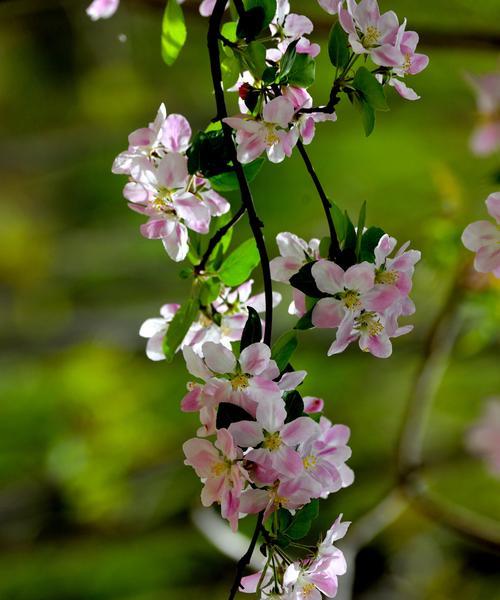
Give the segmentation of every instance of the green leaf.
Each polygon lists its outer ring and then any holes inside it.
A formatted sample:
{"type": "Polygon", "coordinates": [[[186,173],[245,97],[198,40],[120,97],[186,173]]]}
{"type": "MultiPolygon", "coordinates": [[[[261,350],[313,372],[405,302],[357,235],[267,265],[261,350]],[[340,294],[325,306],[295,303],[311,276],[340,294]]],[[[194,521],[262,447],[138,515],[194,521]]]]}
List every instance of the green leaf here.
{"type": "Polygon", "coordinates": [[[221,33],[225,38],[231,42],[237,42],[237,32],[236,34],[237,26],[237,21],[231,21],[223,24],[221,29],[221,33]]]}
{"type": "Polygon", "coordinates": [[[309,311],[298,320],[294,328],[296,330],[307,330],[313,328],[314,326],[312,322],[312,313],[313,309],[310,309],[309,311]]]}
{"type": "MultiPolygon", "coordinates": [[[[209,181],[213,189],[219,192],[227,192],[237,190],[239,189],[239,183],[235,172],[232,170],[209,178],[209,181]]],[[[250,163],[243,165],[243,168],[248,181],[250,182],[254,180],[265,162],[264,158],[260,157],[250,163]]]]}
{"type": "Polygon", "coordinates": [[[314,59],[307,54],[298,54],[295,59],[288,75],[287,80],[288,84],[303,88],[306,88],[313,84],[315,80],[315,74],[316,64],[314,59]]]}
{"type": "Polygon", "coordinates": [[[384,89],[381,83],[379,83],[374,74],[369,71],[366,67],[361,67],[357,70],[352,83],[354,88],[360,92],[365,100],[373,109],[380,110],[389,110],[386,100],[384,89]]]}
{"type": "Polygon", "coordinates": [[[267,66],[266,63],[266,47],[261,42],[251,42],[247,47],[245,51],[240,54],[241,58],[244,62],[248,70],[253,74],[256,79],[260,80],[267,66]]]}
{"type": "Polygon", "coordinates": [[[362,121],[364,130],[367,137],[372,133],[375,125],[375,112],[372,106],[365,100],[363,96],[358,94],[353,96],[353,100],[356,107],[360,112],[362,116],[362,121]]]}
{"type": "MultiPolygon", "coordinates": [[[[336,203],[331,202],[331,212],[333,220],[339,243],[343,242],[345,238],[346,233],[347,223],[344,213],[340,209],[336,203]]],[[[321,255],[322,256],[327,257],[329,254],[321,255]]]]}
{"type": "Polygon", "coordinates": [[[247,420],[251,421],[255,420],[249,413],[239,406],[232,403],[227,403],[223,402],[218,405],[216,421],[216,429],[228,428],[233,423],[247,420]]]}
{"type": "Polygon", "coordinates": [[[219,271],[219,277],[226,285],[231,287],[240,285],[247,280],[253,270],[259,263],[260,259],[255,240],[252,238],[242,244],[227,257],[219,271]]]}
{"type": "Polygon", "coordinates": [[[248,317],[244,327],[240,343],[240,352],[244,350],[248,346],[254,343],[260,342],[262,338],[262,325],[260,317],[256,310],[252,307],[248,307],[248,317]]]}
{"type": "Polygon", "coordinates": [[[280,77],[285,78],[289,74],[297,55],[296,46],[299,40],[295,40],[288,46],[286,51],[280,61],[280,77]]]}
{"type": "MultiPolygon", "coordinates": [[[[319,247],[319,253],[320,257],[322,257],[326,258],[329,256],[329,252],[331,244],[331,238],[328,236],[326,236],[321,239],[319,247]]],[[[338,236],[338,231],[337,234],[338,236]]]]}
{"type": "Polygon", "coordinates": [[[339,263],[342,268],[346,269],[356,263],[356,244],[357,240],[356,231],[353,224],[348,215],[345,211],[346,227],[346,235],[342,250],[342,254],[339,263]]]}
{"type": "Polygon", "coordinates": [[[192,143],[187,152],[188,158],[188,170],[190,174],[202,173],[206,177],[212,177],[226,172],[231,169],[230,162],[230,156],[222,129],[212,130],[198,132],[194,138],[192,143]]]}
{"type": "Polygon", "coordinates": [[[363,235],[366,217],[366,201],[364,201],[359,214],[358,221],[356,236],[356,247],[355,251],[357,257],[359,257],[361,245],[361,240],[363,235]]]}
{"type": "Polygon", "coordinates": [[[237,35],[240,39],[244,38],[248,41],[255,39],[263,30],[269,26],[276,12],[276,0],[246,0],[245,5],[245,13],[240,18],[237,25],[237,35]]]}
{"type": "Polygon", "coordinates": [[[187,35],[187,31],[182,8],[177,2],[177,0],[168,0],[164,13],[162,24],[161,47],[161,54],[165,63],[170,66],[174,63],[186,41],[187,35]]]}
{"type": "Polygon", "coordinates": [[[338,21],[337,21],[331,30],[328,45],[328,51],[330,60],[333,65],[338,68],[343,68],[347,66],[350,56],[350,48],[347,35],[338,21]]]}
{"type": "Polygon", "coordinates": [[[312,523],[317,517],[319,513],[319,500],[315,499],[298,511],[293,515],[292,523],[282,532],[288,537],[294,540],[300,540],[310,531],[312,523]]]}
{"type": "Polygon", "coordinates": [[[281,373],[286,368],[290,360],[290,359],[297,347],[298,343],[297,334],[293,331],[289,331],[282,335],[273,345],[271,358],[276,361],[278,367],[281,373]]]}
{"type": "Polygon", "coordinates": [[[168,362],[172,359],[178,347],[179,347],[193,322],[198,315],[199,309],[199,303],[198,299],[191,298],[179,308],[169,326],[163,344],[163,350],[168,362]]]}
{"type": "Polygon", "coordinates": [[[292,286],[302,292],[307,296],[314,298],[322,298],[327,295],[319,290],[312,275],[312,268],[315,263],[311,262],[306,264],[295,274],[291,277],[289,281],[292,286]]]}
{"type": "Polygon", "coordinates": [[[364,233],[361,240],[359,256],[359,261],[375,262],[375,258],[374,251],[380,239],[385,233],[381,228],[375,227],[369,227],[364,233]]]}
{"type": "Polygon", "coordinates": [[[233,86],[238,79],[240,71],[240,63],[238,59],[234,53],[229,47],[225,51],[225,55],[221,63],[222,81],[223,79],[224,88],[227,89],[233,86]]]}
{"type": "Polygon", "coordinates": [[[219,295],[221,287],[221,282],[213,278],[211,278],[206,281],[202,285],[199,298],[202,306],[208,306],[217,299],[219,295]]]}
{"type": "Polygon", "coordinates": [[[285,405],[287,416],[284,423],[290,422],[302,416],[304,411],[304,403],[300,393],[296,390],[285,393],[284,397],[285,405]]]}

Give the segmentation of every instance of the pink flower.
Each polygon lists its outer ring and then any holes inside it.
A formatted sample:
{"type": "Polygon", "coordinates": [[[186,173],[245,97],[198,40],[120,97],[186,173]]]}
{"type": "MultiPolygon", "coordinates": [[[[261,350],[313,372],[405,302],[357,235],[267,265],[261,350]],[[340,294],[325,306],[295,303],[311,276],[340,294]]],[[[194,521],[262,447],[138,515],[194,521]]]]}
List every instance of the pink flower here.
{"type": "Polygon", "coordinates": [[[270,161],[276,163],[282,162],[286,156],[290,156],[297,141],[297,134],[289,130],[289,125],[293,118],[295,110],[292,103],[287,99],[281,96],[265,104],[263,111],[262,120],[257,120],[247,115],[227,118],[223,120],[237,132],[236,137],[238,160],[245,164],[253,161],[265,151],[270,161]]]}
{"type": "MultiPolygon", "coordinates": [[[[299,476],[303,480],[312,480],[318,483],[321,491],[318,496],[325,498],[330,494],[352,484],[354,477],[352,470],[344,463],[351,457],[351,450],[347,444],[350,434],[349,428],[343,425],[333,425],[326,417],[321,417],[319,425],[321,430],[316,437],[311,437],[299,446],[298,451],[302,459],[304,470],[299,476]]],[[[314,485],[312,481],[307,487],[311,487],[314,485]]]]}
{"type": "Polygon", "coordinates": [[[462,242],[466,248],[476,253],[474,264],[475,269],[479,272],[484,273],[490,272],[500,279],[500,231],[499,227],[500,221],[500,191],[489,195],[486,201],[487,211],[496,221],[496,225],[488,221],[477,221],[467,226],[462,235],[462,242]]]}
{"type": "Polygon", "coordinates": [[[312,414],[321,413],[324,407],[324,400],[318,397],[306,396],[303,398],[304,404],[304,412],[308,414],[312,414]]]}
{"type": "Polygon", "coordinates": [[[400,296],[404,297],[408,295],[412,288],[412,281],[415,265],[421,258],[421,252],[414,250],[408,250],[410,242],[406,242],[397,252],[393,258],[388,257],[394,250],[397,243],[396,239],[385,233],[380,239],[375,250],[375,284],[381,292],[386,285],[386,289],[397,290],[400,296]]]}
{"type": "MultiPolygon", "coordinates": [[[[246,459],[270,470],[272,476],[271,480],[264,483],[272,483],[275,478],[275,473],[283,477],[293,478],[302,473],[303,469],[303,463],[300,455],[294,448],[319,432],[319,426],[310,417],[300,417],[286,424],[285,420],[287,415],[284,402],[279,396],[271,395],[261,396],[258,402],[256,412],[256,421],[242,421],[230,424],[229,430],[238,445],[245,448],[252,447],[253,449],[245,455],[246,459]]],[[[308,481],[304,487],[308,489],[319,488],[314,482],[308,481]]]]}
{"type": "Polygon", "coordinates": [[[477,105],[480,116],[480,123],[476,128],[471,139],[471,148],[474,153],[479,156],[485,156],[494,153],[500,146],[500,121],[499,117],[500,95],[500,75],[497,73],[492,73],[481,76],[468,75],[467,79],[477,93],[477,105]]]}
{"type": "Polygon", "coordinates": [[[276,240],[281,256],[273,259],[270,264],[272,280],[288,283],[290,278],[299,271],[302,266],[308,262],[319,259],[319,247],[320,241],[314,238],[307,242],[290,232],[284,232],[277,235],[276,240]]]}
{"type": "Polygon", "coordinates": [[[241,463],[242,455],[240,450],[236,447],[230,434],[226,429],[219,429],[217,433],[217,440],[214,446],[210,441],[195,438],[187,441],[183,444],[183,450],[186,457],[185,464],[193,467],[196,473],[201,479],[204,485],[201,495],[202,504],[207,507],[216,502],[221,504],[221,513],[230,523],[234,532],[238,527],[239,509],[241,492],[245,486],[248,475],[241,463]]]}
{"type": "Polygon", "coordinates": [[[267,519],[270,515],[281,507],[291,510],[296,510],[309,503],[317,489],[308,489],[304,487],[303,483],[292,479],[276,483],[273,487],[266,489],[247,489],[242,493],[240,501],[240,512],[246,514],[255,514],[265,510],[264,518],[267,519]]]}
{"type": "Polygon", "coordinates": [[[343,1],[339,3],[338,8],[339,22],[348,35],[351,47],[356,54],[368,54],[376,65],[391,67],[397,67],[404,64],[404,58],[400,49],[396,47],[397,36],[399,28],[398,16],[391,10],[381,15],[376,0],[363,0],[358,4],[353,0],[347,0],[347,9],[343,9],[343,1]]]}
{"type": "Polygon", "coordinates": [[[335,112],[325,112],[301,113],[300,110],[304,108],[309,108],[313,106],[312,98],[306,89],[289,86],[283,86],[282,91],[282,95],[287,98],[293,103],[296,113],[294,121],[294,126],[298,131],[300,137],[303,143],[307,145],[311,143],[315,135],[316,123],[328,121],[336,122],[337,116],[335,112]]]}
{"type": "Polygon", "coordinates": [[[320,6],[328,13],[332,15],[334,15],[338,13],[339,0],[318,0],[320,6]]]}
{"type": "Polygon", "coordinates": [[[475,455],[485,460],[492,474],[496,476],[500,476],[500,398],[495,397],[488,400],[480,418],[466,434],[466,444],[468,449],[475,455]]]}
{"type": "Polygon", "coordinates": [[[88,16],[94,21],[99,19],[112,17],[111,16],[115,13],[118,8],[120,0],[93,0],[86,10],[88,16]]]}
{"type": "Polygon", "coordinates": [[[149,359],[155,361],[165,360],[165,355],[163,351],[163,341],[170,323],[180,306],[177,304],[166,304],[161,307],[160,311],[161,317],[147,319],[142,325],[139,332],[140,336],[148,339],[146,349],[146,353],[149,359]]]}

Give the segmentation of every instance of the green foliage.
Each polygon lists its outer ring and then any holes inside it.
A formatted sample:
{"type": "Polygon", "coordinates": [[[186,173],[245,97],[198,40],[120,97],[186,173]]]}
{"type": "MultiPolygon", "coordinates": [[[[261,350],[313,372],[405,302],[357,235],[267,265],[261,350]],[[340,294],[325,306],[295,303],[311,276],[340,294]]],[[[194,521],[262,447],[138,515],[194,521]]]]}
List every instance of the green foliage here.
{"type": "MultiPolygon", "coordinates": [[[[226,192],[238,190],[239,186],[237,176],[233,169],[209,178],[212,188],[219,192],[226,192]]],[[[263,166],[265,159],[260,157],[250,163],[243,165],[243,167],[247,180],[250,182],[254,180],[263,166]]]]}
{"type": "Polygon", "coordinates": [[[244,327],[240,343],[240,351],[243,351],[245,348],[254,343],[260,342],[262,338],[262,326],[260,316],[254,308],[248,306],[248,317],[244,327]]]}
{"type": "Polygon", "coordinates": [[[290,422],[298,418],[303,415],[304,409],[304,403],[301,394],[296,390],[284,393],[284,398],[287,415],[285,422],[290,422]]]}
{"type": "Polygon", "coordinates": [[[298,345],[298,340],[295,331],[289,331],[280,336],[277,341],[273,345],[271,358],[276,361],[278,367],[281,373],[286,368],[290,360],[298,345]]]}
{"type": "Polygon", "coordinates": [[[293,541],[298,541],[305,537],[311,529],[312,523],[318,516],[319,512],[319,500],[315,499],[292,515],[285,509],[280,509],[278,515],[279,532],[278,539],[279,545],[287,546],[293,541]]]}
{"type": "Polygon", "coordinates": [[[176,0],[168,0],[166,5],[162,22],[161,49],[161,54],[165,63],[170,66],[174,63],[186,41],[187,37],[187,32],[182,7],[178,4],[176,0]]]}
{"type": "Polygon", "coordinates": [[[312,268],[314,264],[313,262],[306,264],[295,274],[290,278],[290,284],[295,288],[312,298],[322,298],[326,296],[324,293],[319,290],[312,275],[312,268]]]}
{"type": "Polygon", "coordinates": [[[250,41],[255,39],[263,30],[269,26],[276,12],[276,0],[245,0],[245,13],[239,20],[237,26],[237,34],[238,38],[250,41]]]}
{"type": "Polygon", "coordinates": [[[189,298],[179,309],[176,313],[169,326],[163,344],[163,349],[167,361],[171,361],[177,349],[182,342],[190,327],[197,316],[199,311],[199,300],[196,298],[189,298]]]}
{"type": "Polygon", "coordinates": [[[331,29],[328,44],[328,53],[332,65],[338,68],[345,68],[349,62],[350,54],[350,48],[347,35],[338,21],[337,21],[331,29]]]}
{"type": "Polygon", "coordinates": [[[362,121],[366,136],[369,136],[373,131],[375,124],[375,110],[389,110],[386,100],[384,89],[381,83],[378,82],[374,74],[369,71],[366,67],[360,67],[355,75],[352,83],[356,92],[352,99],[362,116],[362,121]]]}
{"type": "Polygon", "coordinates": [[[232,423],[249,420],[254,421],[255,419],[249,413],[239,406],[232,403],[223,402],[219,404],[217,410],[216,425],[217,429],[228,428],[232,423]]]}
{"type": "Polygon", "coordinates": [[[365,225],[366,217],[366,200],[362,206],[359,215],[358,219],[357,232],[356,247],[355,251],[358,258],[360,253],[361,241],[365,225]]]}
{"type": "Polygon", "coordinates": [[[188,170],[190,174],[200,173],[209,178],[226,172],[231,169],[230,162],[230,158],[222,129],[212,130],[198,132],[194,138],[190,147],[187,152],[188,158],[188,170]]]}
{"type": "Polygon", "coordinates": [[[310,309],[308,312],[299,319],[294,327],[295,330],[307,330],[313,328],[314,326],[312,322],[312,313],[313,309],[310,309]]]}
{"type": "Polygon", "coordinates": [[[226,258],[218,273],[222,282],[231,287],[240,285],[247,280],[253,270],[259,263],[260,259],[255,240],[252,238],[243,243],[226,258]]]}
{"type": "Polygon", "coordinates": [[[247,70],[251,72],[257,80],[261,79],[266,68],[266,47],[262,43],[254,41],[256,42],[250,42],[244,51],[240,51],[238,55],[242,64],[242,70],[247,70]]]}
{"type": "Polygon", "coordinates": [[[287,84],[303,88],[307,88],[313,84],[315,80],[316,64],[315,60],[307,54],[297,54],[289,71],[287,78],[287,84]]]}
{"type": "Polygon", "coordinates": [[[385,232],[381,229],[377,227],[369,227],[363,235],[361,239],[359,254],[359,260],[362,261],[374,262],[375,260],[374,250],[376,247],[380,239],[384,234],[385,232]]]}

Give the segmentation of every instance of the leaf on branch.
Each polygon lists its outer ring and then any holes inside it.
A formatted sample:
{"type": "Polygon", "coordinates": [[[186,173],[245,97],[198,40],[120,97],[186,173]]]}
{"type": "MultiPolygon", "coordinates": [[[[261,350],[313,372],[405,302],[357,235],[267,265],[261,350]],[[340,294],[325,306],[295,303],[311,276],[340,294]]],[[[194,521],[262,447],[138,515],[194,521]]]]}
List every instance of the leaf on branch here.
{"type": "Polygon", "coordinates": [[[240,343],[240,352],[250,345],[261,341],[262,337],[262,325],[260,316],[254,308],[248,306],[248,317],[244,327],[240,343]]]}
{"type": "MultiPolygon", "coordinates": [[[[336,203],[331,202],[331,212],[337,236],[339,243],[343,242],[345,238],[347,226],[347,222],[344,213],[340,209],[336,203]]],[[[324,254],[321,254],[321,256],[328,256],[328,253],[324,254]]]]}
{"type": "Polygon", "coordinates": [[[219,277],[227,286],[232,287],[240,285],[247,280],[253,270],[259,263],[260,259],[255,241],[252,237],[237,248],[226,258],[219,271],[219,277]]]}
{"type": "Polygon", "coordinates": [[[171,361],[178,347],[180,346],[193,322],[198,315],[199,309],[199,299],[191,298],[179,308],[169,326],[163,344],[163,350],[167,361],[171,361]]]}
{"type": "Polygon", "coordinates": [[[296,330],[306,330],[310,329],[315,327],[314,326],[312,322],[312,315],[313,309],[310,309],[309,311],[298,320],[294,328],[296,330]]]}
{"type": "Polygon", "coordinates": [[[280,78],[283,79],[289,74],[292,67],[295,61],[297,55],[296,48],[298,40],[294,40],[287,48],[285,53],[280,61],[280,78]]]}
{"type": "Polygon", "coordinates": [[[299,540],[306,536],[310,530],[313,522],[317,517],[319,513],[319,500],[315,499],[298,511],[292,516],[290,512],[285,509],[280,509],[278,513],[279,538],[284,538],[284,541],[289,540],[299,540]]]}
{"type": "Polygon", "coordinates": [[[289,73],[287,79],[288,84],[297,87],[306,88],[313,84],[315,80],[316,64],[315,60],[307,54],[297,54],[289,73]]]}
{"type": "Polygon", "coordinates": [[[356,235],[357,236],[356,241],[356,250],[355,248],[356,257],[359,257],[361,245],[361,240],[364,232],[364,228],[366,219],[366,201],[364,201],[359,214],[356,235]]]}
{"type": "Polygon", "coordinates": [[[267,66],[266,61],[266,47],[261,42],[250,42],[247,47],[246,50],[240,53],[240,57],[247,71],[248,69],[257,80],[261,79],[267,66]]]}
{"type": "Polygon", "coordinates": [[[231,403],[222,402],[218,405],[216,421],[216,429],[228,428],[233,423],[247,420],[252,421],[256,420],[249,413],[239,406],[231,403]]]}
{"type": "Polygon", "coordinates": [[[282,335],[275,343],[272,348],[272,353],[271,358],[276,362],[280,372],[284,371],[297,347],[298,343],[297,334],[293,331],[289,331],[282,335]]]}
{"type": "Polygon", "coordinates": [[[239,19],[237,27],[237,34],[238,38],[250,41],[256,38],[263,30],[269,26],[276,12],[276,0],[245,0],[245,12],[239,19]]]}
{"type": "Polygon", "coordinates": [[[383,86],[376,78],[374,74],[369,71],[366,67],[361,67],[357,70],[352,83],[354,88],[361,93],[363,98],[373,109],[385,111],[389,110],[387,103],[383,86]]]}
{"type": "Polygon", "coordinates": [[[170,66],[175,62],[187,38],[187,31],[184,18],[183,10],[176,0],[168,0],[165,9],[162,24],[161,47],[161,54],[165,63],[170,66]]]}
{"type": "Polygon", "coordinates": [[[202,173],[204,176],[209,178],[226,172],[232,168],[230,165],[230,156],[227,147],[222,129],[209,129],[211,130],[198,132],[194,138],[190,147],[187,152],[188,160],[188,170],[190,174],[202,173]]]}
{"type": "Polygon", "coordinates": [[[356,263],[356,248],[357,238],[356,231],[352,222],[347,213],[345,211],[346,233],[339,264],[345,270],[356,263]]]}
{"type": "MultiPolygon", "coordinates": [[[[237,176],[233,169],[231,170],[209,178],[209,181],[213,189],[219,192],[225,192],[234,191],[239,189],[239,184],[237,176]]],[[[260,157],[250,163],[243,165],[243,167],[247,180],[250,182],[254,180],[261,169],[265,161],[265,158],[260,157]]]]}
{"type": "Polygon", "coordinates": [[[300,393],[296,390],[284,393],[284,398],[287,415],[285,422],[286,423],[290,422],[302,416],[304,411],[304,403],[300,393]]]}
{"type": "Polygon", "coordinates": [[[323,298],[328,296],[319,290],[312,274],[312,268],[315,263],[311,262],[306,264],[295,274],[291,277],[289,281],[292,286],[302,292],[307,296],[314,298],[323,298]]]}
{"type": "Polygon", "coordinates": [[[338,21],[337,21],[331,30],[328,45],[328,51],[330,60],[333,66],[340,68],[346,67],[349,61],[350,55],[350,48],[347,35],[338,21]]]}
{"type": "Polygon", "coordinates": [[[362,118],[362,122],[366,137],[368,137],[373,132],[375,125],[375,112],[373,108],[360,94],[353,95],[353,102],[356,107],[361,114],[362,118]]]}
{"type": "Polygon", "coordinates": [[[381,228],[375,227],[370,227],[364,233],[361,240],[359,256],[359,260],[362,261],[375,262],[375,256],[374,251],[380,240],[380,239],[385,233],[381,228]]]}

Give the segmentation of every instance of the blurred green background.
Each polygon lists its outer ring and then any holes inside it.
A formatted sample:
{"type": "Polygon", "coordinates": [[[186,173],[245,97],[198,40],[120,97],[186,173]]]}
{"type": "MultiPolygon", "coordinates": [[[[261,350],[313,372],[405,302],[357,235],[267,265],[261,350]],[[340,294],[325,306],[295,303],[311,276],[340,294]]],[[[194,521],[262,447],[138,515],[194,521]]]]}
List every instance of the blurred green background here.
{"type": "MultiPolygon", "coordinates": [[[[191,523],[190,511],[199,504],[199,481],[182,463],[181,444],[198,428],[197,417],[178,410],[187,377],[181,358],[170,365],[149,362],[137,332],[142,321],[157,314],[161,303],[181,301],[187,289],[178,275],[181,267],[169,261],[160,244],[143,239],[137,230],[142,218],[128,210],[121,194],[123,179],[109,173],[114,156],[125,148],[128,132],[151,121],[163,100],[169,112],[185,113],[195,129],[204,128],[214,113],[204,41],[207,21],[196,14],[196,2],[188,3],[189,42],[174,68],[162,65],[159,48],[162,1],[124,0],[114,19],[93,24],[85,15],[86,0],[4,0],[0,5],[0,174],[1,180],[0,259],[0,598],[4,600],[143,600],[225,598],[234,564],[219,554],[191,523]]],[[[337,123],[323,125],[309,151],[328,192],[354,215],[367,199],[369,221],[423,251],[413,293],[418,309],[414,333],[396,341],[393,358],[381,361],[352,348],[339,357],[326,358],[329,332],[304,332],[296,363],[310,372],[303,393],[325,397],[329,418],[351,426],[355,484],[326,501],[312,539],[340,513],[353,522],[379,500],[393,484],[394,443],[427,330],[442,301],[457,263],[469,257],[459,244],[460,233],[469,221],[484,217],[484,198],[494,190],[498,156],[480,160],[469,153],[468,140],[476,120],[475,98],[464,80],[464,72],[485,73],[498,67],[499,11],[498,0],[383,0],[380,5],[408,18],[410,28],[422,32],[422,49],[431,56],[430,67],[411,82],[423,98],[411,104],[390,93],[391,113],[379,113],[375,133],[365,139],[358,114],[346,104],[339,105],[337,123]]],[[[480,413],[483,399],[498,392],[498,287],[480,293],[465,306],[465,325],[437,396],[427,434],[425,454],[432,462],[433,488],[452,501],[500,521],[500,482],[464,450],[463,433],[480,413]]],[[[465,541],[409,509],[357,556],[356,599],[500,599],[499,557],[465,541]]],[[[253,187],[272,255],[277,232],[290,229],[305,238],[326,234],[320,206],[297,155],[280,165],[266,165],[253,187]]],[[[292,2],[294,9],[321,19],[316,39],[324,43],[330,24],[314,0],[292,2]]],[[[320,103],[327,98],[329,69],[325,50],[318,60],[318,81],[311,91],[320,103]]],[[[285,300],[276,312],[276,336],[292,325],[286,310],[289,290],[282,288],[285,300]]],[[[238,227],[237,241],[249,236],[245,223],[238,227]]]]}

